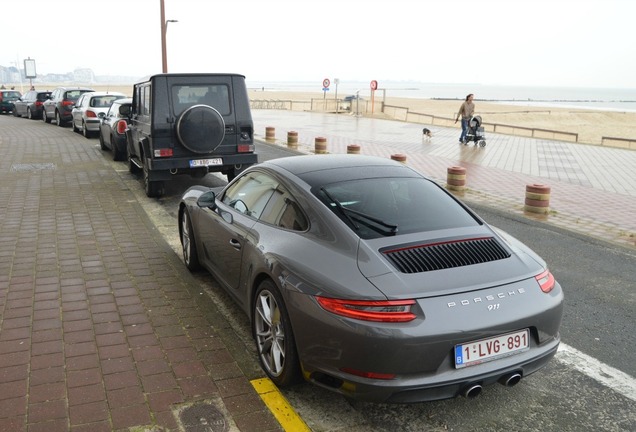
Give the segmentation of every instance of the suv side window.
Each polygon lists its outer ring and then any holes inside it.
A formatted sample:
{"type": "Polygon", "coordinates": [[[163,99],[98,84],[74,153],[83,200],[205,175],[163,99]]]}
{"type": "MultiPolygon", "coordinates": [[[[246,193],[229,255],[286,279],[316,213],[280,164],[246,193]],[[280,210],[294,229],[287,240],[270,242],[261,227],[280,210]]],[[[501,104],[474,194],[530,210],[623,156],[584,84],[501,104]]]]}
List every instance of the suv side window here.
{"type": "Polygon", "coordinates": [[[143,86],[141,89],[142,94],[141,101],[142,107],[141,111],[144,116],[149,116],[151,111],[151,100],[150,96],[151,90],[150,86],[146,85],[148,86],[143,86]]]}

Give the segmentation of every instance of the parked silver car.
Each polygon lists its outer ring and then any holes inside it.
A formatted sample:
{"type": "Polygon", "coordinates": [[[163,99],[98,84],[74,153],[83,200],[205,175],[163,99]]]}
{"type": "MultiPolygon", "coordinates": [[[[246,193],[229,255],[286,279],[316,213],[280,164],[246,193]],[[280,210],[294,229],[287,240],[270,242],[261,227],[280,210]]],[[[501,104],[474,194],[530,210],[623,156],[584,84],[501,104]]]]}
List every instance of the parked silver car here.
{"type": "Polygon", "coordinates": [[[564,295],[543,259],[513,237],[492,227],[435,182],[403,164],[389,159],[358,155],[308,155],[275,159],[250,167],[224,188],[191,187],[182,197],[178,218],[184,261],[190,271],[202,267],[211,272],[249,316],[259,358],[266,375],[279,386],[290,386],[302,378],[348,397],[380,402],[405,403],[464,396],[475,397],[487,385],[498,382],[510,387],[547,364],[559,347],[564,295]]]}
{"type": "Polygon", "coordinates": [[[71,122],[73,131],[82,133],[86,138],[99,133],[100,125],[100,117],[104,116],[112,104],[115,100],[125,98],[126,94],[115,92],[89,92],[81,95],[75,104],[72,110],[72,118],[71,122]]]}

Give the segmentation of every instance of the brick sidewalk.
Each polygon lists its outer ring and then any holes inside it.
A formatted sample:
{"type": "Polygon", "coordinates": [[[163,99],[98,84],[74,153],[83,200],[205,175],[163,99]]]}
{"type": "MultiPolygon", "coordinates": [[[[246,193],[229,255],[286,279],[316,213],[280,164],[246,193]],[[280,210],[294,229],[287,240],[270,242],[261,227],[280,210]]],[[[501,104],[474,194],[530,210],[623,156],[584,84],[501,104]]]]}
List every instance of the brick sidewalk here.
{"type": "Polygon", "coordinates": [[[159,234],[120,177],[108,166],[95,140],[87,140],[65,128],[4,116],[0,118],[0,233],[0,431],[100,431],[123,430],[136,426],[143,430],[176,430],[192,419],[206,418],[223,430],[260,431],[281,429],[259,398],[213,324],[214,305],[202,303],[192,276],[159,234]]]}

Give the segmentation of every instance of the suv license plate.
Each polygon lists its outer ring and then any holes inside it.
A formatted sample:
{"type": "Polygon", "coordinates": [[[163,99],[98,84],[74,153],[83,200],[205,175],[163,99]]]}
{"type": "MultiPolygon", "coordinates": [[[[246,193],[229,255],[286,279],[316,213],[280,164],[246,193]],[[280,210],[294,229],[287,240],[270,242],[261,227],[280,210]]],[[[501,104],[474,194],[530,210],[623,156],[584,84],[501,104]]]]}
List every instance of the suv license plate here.
{"type": "Polygon", "coordinates": [[[520,331],[477,341],[461,344],[455,346],[455,364],[456,368],[461,368],[478,364],[526,351],[529,347],[529,335],[528,328],[520,331]]]}
{"type": "Polygon", "coordinates": [[[204,159],[190,160],[189,163],[190,167],[192,168],[196,167],[209,166],[223,165],[223,163],[222,158],[214,158],[212,159],[204,159]]]}

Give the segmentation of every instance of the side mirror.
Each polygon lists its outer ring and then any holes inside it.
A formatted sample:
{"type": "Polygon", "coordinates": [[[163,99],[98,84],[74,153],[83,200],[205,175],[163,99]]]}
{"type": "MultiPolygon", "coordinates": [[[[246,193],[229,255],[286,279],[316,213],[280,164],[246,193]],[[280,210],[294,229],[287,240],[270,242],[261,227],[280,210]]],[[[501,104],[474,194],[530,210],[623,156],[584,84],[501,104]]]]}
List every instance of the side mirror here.
{"type": "Polygon", "coordinates": [[[217,208],[216,201],[216,197],[214,191],[208,191],[204,193],[197,199],[197,205],[200,207],[210,208],[210,209],[214,210],[217,208]]]}
{"type": "Polygon", "coordinates": [[[98,118],[101,119],[103,119],[104,118],[106,114],[103,112],[99,112],[98,114],[98,118]]]}
{"type": "Polygon", "coordinates": [[[131,108],[129,105],[121,105],[119,108],[119,113],[121,116],[128,117],[130,116],[131,108]]]}

